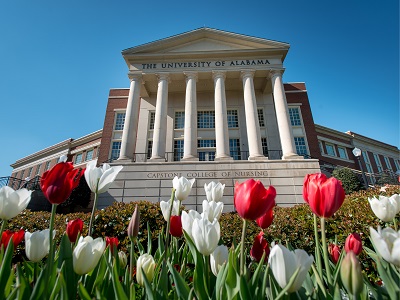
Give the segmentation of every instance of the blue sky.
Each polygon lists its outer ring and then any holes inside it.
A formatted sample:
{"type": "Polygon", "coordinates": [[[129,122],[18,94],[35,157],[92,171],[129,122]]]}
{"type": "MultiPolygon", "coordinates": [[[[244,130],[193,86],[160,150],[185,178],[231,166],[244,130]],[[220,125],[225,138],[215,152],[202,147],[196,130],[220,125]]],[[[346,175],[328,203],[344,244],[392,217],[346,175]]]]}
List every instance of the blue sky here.
{"type": "Polygon", "coordinates": [[[399,0],[373,1],[369,0],[305,1],[158,1],[92,0],[48,1],[14,0],[0,2],[0,89],[1,95],[0,124],[3,142],[0,148],[0,176],[8,176],[12,169],[8,166],[18,159],[68,138],[77,138],[102,128],[109,89],[129,87],[126,65],[120,53],[124,49],[194,29],[204,26],[274,40],[290,43],[291,48],[285,62],[286,71],[283,78],[285,82],[306,82],[315,123],[344,132],[349,130],[399,147],[399,0]]]}

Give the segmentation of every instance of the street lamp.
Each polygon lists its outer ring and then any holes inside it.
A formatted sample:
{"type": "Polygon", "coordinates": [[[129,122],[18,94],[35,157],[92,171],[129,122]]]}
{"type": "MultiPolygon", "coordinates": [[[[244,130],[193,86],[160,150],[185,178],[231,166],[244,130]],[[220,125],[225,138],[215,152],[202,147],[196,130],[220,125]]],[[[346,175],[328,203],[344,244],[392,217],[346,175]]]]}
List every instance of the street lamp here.
{"type": "Polygon", "coordinates": [[[358,148],[354,148],[352,151],[353,154],[357,159],[359,163],[360,169],[361,170],[364,183],[364,186],[367,190],[368,186],[368,185],[364,170],[362,165],[360,157],[361,157],[362,153],[362,151],[358,148]]]}

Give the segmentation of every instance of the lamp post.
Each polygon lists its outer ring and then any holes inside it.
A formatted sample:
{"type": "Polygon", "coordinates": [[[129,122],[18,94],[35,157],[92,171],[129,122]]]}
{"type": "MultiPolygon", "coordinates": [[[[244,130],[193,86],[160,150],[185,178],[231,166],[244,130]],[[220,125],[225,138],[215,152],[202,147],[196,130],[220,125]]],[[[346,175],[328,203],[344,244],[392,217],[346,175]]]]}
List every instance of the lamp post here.
{"type": "Polygon", "coordinates": [[[357,158],[360,168],[360,170],[361,170],[364,183],[364,186],[367,190],[368,186],[368,185],[364,170],[362,165],[360,157],[361,157],[362,153],[362,151],[358,148],[354,148],[352,151],[353,155],[357,158]]]}

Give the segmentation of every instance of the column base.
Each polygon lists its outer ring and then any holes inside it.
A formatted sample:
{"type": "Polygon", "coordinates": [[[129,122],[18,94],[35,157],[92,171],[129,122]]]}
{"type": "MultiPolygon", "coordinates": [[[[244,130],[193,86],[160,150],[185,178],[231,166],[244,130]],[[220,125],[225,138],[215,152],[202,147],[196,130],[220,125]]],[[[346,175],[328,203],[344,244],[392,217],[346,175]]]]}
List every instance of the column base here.
{"type": "Polygon", "coordinates": [[[120,157],[116,160],[123,162],[132,162],[133,160],[133,158],[125,156],[121,156],[123,157],[120,157]]]}
{"type": "Polygon", "coordinates": [[[282,160],[289,160],[293,159],[300,160],[304,160],[304,157],[294,153],[287,153],[289,154],[285,154],[282,156],[282,160]]]}
{"type": "Polygon", "coordinates": [[[186,156],[188,157],[184,157],[180,160],[184,162],[185,161],[191,162],[192,161],[199,161],[199,158],[194,156],[186,156]]]}
{"type": "Polygon", "coordinates": [[[268,157],[264,156],[249,156],[248,159],[249,161],[252,160],[260,161],[264,161],[268,160],[268,157]]]}
{"type": "Polygon", "coordinates": [[[157,156],[159,157],[152,157],[148,160],[151,162],[166,162],[166,159],[163,157],[157,156]]]}
{"type": "Polygon", "coordinates": [[[227,156],[224,156],[220,157],[215,157],[214,161],[233,161],[233,157],[227,156]]]}

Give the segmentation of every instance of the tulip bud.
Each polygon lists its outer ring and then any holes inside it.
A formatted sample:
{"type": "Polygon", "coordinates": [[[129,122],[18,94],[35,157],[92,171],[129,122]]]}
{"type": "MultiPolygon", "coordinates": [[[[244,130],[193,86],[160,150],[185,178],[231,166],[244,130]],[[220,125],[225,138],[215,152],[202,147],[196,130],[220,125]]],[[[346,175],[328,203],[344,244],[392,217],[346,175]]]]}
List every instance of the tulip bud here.
{"type": "Polygon", "coordinates": [[[106,247],[109,246],[111,253],[114,253],[114,248],[117,249],[119,242],[117,237],[106,237],[106,247]]]}
{"type": "MultiPolygon", "coordinates": [[[[25,232],[25,249],[26,255],[30,261],[37,262],[41,260],[49,253],[50,247],[49,233],[50,229],[45,229],[45,230],[33,232],[34,233],[25,232]]],[[[53,239],[56,233],[56,232],[54,229],[53,234],[53,239]]]]}
{"type": "Polygon", "coordinates": [[[275,205],[276,189],[271,185],[267,190],[260,181],[255,181],[254,179],[250,179],[240,184],[236,183],[235,187],[234,196],[234,205],[237,212],[241,218],[249,220],[255,220],[261,217],[269,210],[275,205]]]}
{"type": "Polygon", "coordinates": [[[173,180],[173,187],[175,190],[175,196],[177,200],[181,201],[185,200],[188,196],[192,188],[192,186],[195,181],[195,179],[193,179],[189,180],[184,177],[179,177],[181,178],[175,177],[173,180]]]}
{"type": "Polygon", "coordinates": [[[6,249],[8,245],[10,240],[12,240],[14,247],[15,250],[16,248],[20,242],[24,239],[25,232],[23,229],[19,229],[21,230],[14,232],[10,230],[6,230],[2,233],[1,240],[1,245],[5,246],[4,247],[4,249],[6,249]]]}
{"type": "Polygon", "coordinates": [[[145,276],[146,276],[147,280],[151,282],[153,280],[155,267],[156,267],[156,264],[153,257],[149,254],[146,253],[138,257],[137,264],[136,278],[139,285],[144,286],[143,272],[145,276]]]}
{"type": "Polygon", "coordinates": [[[198,251],[204,255],[210,255],[215,249],[218,245],[220,238],[220,226],[219,222],[215,219],[211,223],[208,219],[203,218],[199,219],[194,219],[192,227],[192,235],[193,241],[198,251]]]}
{"type": "Polygon", "coordinates": [[[184,211],[182,211],[181,219],[182,225],[183,230],[189,235],[192,240],[193,240],[192,230],[192,226],[195,219],[201,219],[202,217],[197,211],[193,210],[189,210],[188,214],[184,211]]]}
{"type": "MultiPolygon", "coordinates": [[[[168,201],[160,201],[160,208],[162,212],[162,214],[165,220],[167,223],[170,218],[170,210],[171,200],[168,201]]],[[[174,215],[178,215],[179,213],[180,203],[178,200],[174,200],[171,214],[172,216],[174,215]]]]}
{"type": "Polygon", "coordinates": [[[130,221],[128,226],[127,233],[130,238],[135,238],[138,236],[140,221],[140,212],[137,207],[137,205],[136,205],[130,221]]]}
{"type": "Polygon", "coordinates": [[[219,245],[210,256],[210,261],[211,269],[214,275],[217,276],[219,271],[223,264],[227,261],[229,256],[229,252],[227,246],[223,245],[219,245]]]}
{"type": "Polygon", "coordinates": [[[265,257],[264,261],[265,263],[268,259],[268,258],[270,251],[267,241],[263,238],[264,233],[262,230],[255,238],[253,244],[253,245],[250,251],[250,255],[258,262],[260,261],[264,253],[265,253],[265,257]]]}
{"type": "Polygon", "coordinates": [[[371,208],[376,216],[377,217],[381,220],[385,222],[389,222],[393,220],[396,215],[400,210],[400,203],[399,196],[396,194],[390,197],[387,197],[380,195],[378,199],[374,197],[372,198],[368,198],[371,208]]]}
{"type": "Polygon", "coordinates": [[[320,217],[328,218],[333,216],[334,213],[340,208],[343,203],[345,197],[345,193],[340,181],[333,177],[327,178],[324,174],[320,173],[314,174],[309,174],[305,176],[303,187],[303,198],[309,205],[314,214],[320,217]]]}
{"type": "Polygon", "coordinates": [[[32,192],[24,188],[19,190],[15,190],[7,186],[0,187],[0,219],[4,220],[8,220],[17,216],[20,212],[26,208],[30,201],[32,192]]]}
{"type": "Polygon", "coordinates": [[[94,269],[98,263],[104,251],[106,244],[102,238],[97,238],[93,240],[93,238],[89,236],[83,238],[82,235],[79,239],[77,244],[73,252],[73,266],[74,270],[78,275],[82,275],[88,273],[94,269]]]}
{"type": "Polygon", "coordinates": [[[263,228],[261,229],[265,229],[267,228],[272,224],[274,216],[273,213],[273,209],[270,209],[261,217],[256,220],[257,223],[259,227],[263,228]]]}
{"type": "Polygon", "coordinates": [[[181,237],[183,234],[182,225],[181,216],[171,216],[170,221],[170,234],[175,237],[181,237]]]}
{"type": "Polygon", "coordinates": [[[124,251],[119,251],[118,254],[119,264],[121,269],[124,269],[127,265],[127,256],[124,251]]]}
{"type": "Polygon", "coordinates": [[[339,260],[341,251],[339,247],[335,244],[329,244],[328,249],[328,251],[331,257],[332,261],[336,264],[338,261],[339,260]]]}
{"type": "Polygon", "coordinates": [[[209,218],[207,219],[211,222],[213,222],[216,218],[218,221],[222,213],[224,204],[222,203],[224,202],[218,202],[212,201],[208,202],[207,200],[204,200],[202,204],[203,211],[202,216],[202,217],[209,218]]]}
{"type": "Polygon", "coordinates": [[[72,220],[68,222],[66,230],[66,233],[70,241],[70,242],[75,243],[79,233],[82,233],[83,227],[83,222],[82,220],[78,218],[79,219],[72,220]]]}
{"type": "Polygon", "coordinates": [[[360,294],[363,288],[363,277],[360,264],[354,252],[350,250],[346,255],[342,262],[340,269],[340,273],[342,281],[348,293],[354,296],[360,294]]]}
{"type": "Polygon", "coordinates": [[[357,255],[359,255],[361,253],[362,249],[362,241],[360,235],[356,233],[351,233],[347,238],[345,242],[345,249],[346,253],[352,251],[357,255]]]}
{"type": "Polygon", "coordinates": [[[204,187],[206,193],[207,201],[211,201],[218,202],[220,201],[223,195],[225,184],[217,183],[216,183],[212,181],[208,184],[205,184],[204,187]]]}
{"type": "Polygon", "coordinates": [[[380,226],[378,226],[378,232],[370,226],[370,237],[376,251],[376,252],[388,262],[400,268],[400,229],[397,233],[393,228],[387,227],[382,230],[380,226]]]}

